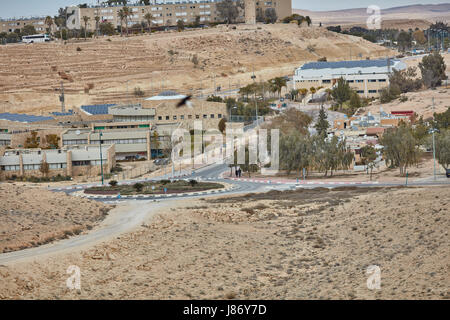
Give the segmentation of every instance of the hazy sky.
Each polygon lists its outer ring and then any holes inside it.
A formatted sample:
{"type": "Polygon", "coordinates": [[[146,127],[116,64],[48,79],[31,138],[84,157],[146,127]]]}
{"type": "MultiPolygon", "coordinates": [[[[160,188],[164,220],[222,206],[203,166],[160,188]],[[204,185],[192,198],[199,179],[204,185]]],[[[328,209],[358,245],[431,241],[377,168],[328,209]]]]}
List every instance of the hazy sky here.
{"type": "MultiPolygon", "coordinates": [[[[22,17],[50,15],[56,15],[58,8],[81,3],[87,3],[92,4],[98,2],[91,0],[0,0],[0,18],[22,17]]],[[[329,0],[321,0],[317,1],[305,0],[293,0],[293,8],[313,10],[334,10],[350,8],[356,8],[367,7],[370,5],[377,5],[382,8],[387,8],[391,7],[415,4],[424,4],[447,3],[450,1],[430,0],[347,0],[343,1],[329,0]]]]}

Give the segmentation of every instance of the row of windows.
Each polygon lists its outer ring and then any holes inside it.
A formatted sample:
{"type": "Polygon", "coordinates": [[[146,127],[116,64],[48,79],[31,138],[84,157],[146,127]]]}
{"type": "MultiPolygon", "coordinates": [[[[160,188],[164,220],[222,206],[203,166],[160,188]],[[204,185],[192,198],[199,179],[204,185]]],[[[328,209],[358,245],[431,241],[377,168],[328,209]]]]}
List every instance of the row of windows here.
{"type": "MultiPolygon", "coordinates": [[[[20,171],[20,165],[4,165],[6,166],[1,166],[1,170],[4,171],[20,171]]],[[[39,164],[24,164],[23,167],[25,171],[38,170],[40,169],[41,165],[39,164]]],[[[53,170],[56,169],[63,169],[67,167],[66,163],[52,163],[54,164],[49,164],[49,169],[53,170]]]]}
{"type": "MultiPolygon", "coordinates": [[[[184,115],[180,115],[180,120],[186,120],[186,116],[184,115]]],[[[177,115],[173,115],[175,116],[172,116],[172,120],[178,120],[178,116],[177,115]]],[[[187,118],[188,120],[192,120],[193,119],[193,115],[188,115],[187,118]]],[[[215,114],[210,114],[209,117],[211,119],[215,119],[215,114]]],[[[203,118],[204,119],[208,119],[208,115],[204,113],[203,118]]],[[[222,114],[217,114],[217,118],[220,119],[222,118],[222,114]]],[[[165,116],[165,120],[171,120],[170,117],[171,116],[165,116]]],[[[196,114],[198,115],[195,115],[195,119],[200,119],[200,115],[196,114]]],[[[163,120],[163,116],[158,116],[158,120],[163,120]]]]}
{"type": "Polygon", "coordinates": [[[4,171],[18,171],[20,170],[20,166],[18,165],[4,165],[6,166],[1,166],[1,170],[4,171]]]}
{"type": "Polygon", "coordinates": [[[0,140],[0,145],[9,145],[11,141],[9,140],[0,140]]]}
{"type": "MultiPolygon", "coordinates": [[[[142,144],[147,143],[147,139],[145,138],[141,138],[139,139],[116,139],[106,140],[102,140],[102,144],[142,144]]],[[[100,144],[100,140],[95,140],[97,141],[91,141],[92,144],[100,144]]]]}
{"type": "Polygon", "coordinates": [[[65,140],[63,141],[63,145],[75,145],[88,144],[88,140],[86,139],[82,139],[84,140],[65,140]]]}
{"type": "MultiPolygon", "coordinates": [[[[368,94],[369,93],[373,94],[378,92],[378,93],[382,91],[383,90],[368,90],[368,94]]],[[[356,92],[359,94],[363,94],[366,92],[363,90],[357,90],[356,92]]]]}

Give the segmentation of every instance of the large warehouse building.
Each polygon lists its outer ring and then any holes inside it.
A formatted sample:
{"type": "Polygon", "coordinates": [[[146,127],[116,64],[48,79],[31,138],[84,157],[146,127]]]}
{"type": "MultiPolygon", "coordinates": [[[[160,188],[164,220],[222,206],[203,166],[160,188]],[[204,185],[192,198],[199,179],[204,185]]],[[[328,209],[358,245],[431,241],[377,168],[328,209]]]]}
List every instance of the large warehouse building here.
{"type": "Polygon", "coordinates": [[[389,85],[389,75],[395,70],[403,70],[407,68],[406,64],[398,60],[383,59],[379,60],[367,60],[349,61],[327,62],[316,62],[306,63],[295,71],[294,80],[294,85],[295,89],[299,89],[303,88],[308,90],[312,87],[319,88],[317,87],[331,88],[336,84],[339,78],[344,78],[356,92],[365,97],[372,97],[378,95],[381,90],[389,85]]]}

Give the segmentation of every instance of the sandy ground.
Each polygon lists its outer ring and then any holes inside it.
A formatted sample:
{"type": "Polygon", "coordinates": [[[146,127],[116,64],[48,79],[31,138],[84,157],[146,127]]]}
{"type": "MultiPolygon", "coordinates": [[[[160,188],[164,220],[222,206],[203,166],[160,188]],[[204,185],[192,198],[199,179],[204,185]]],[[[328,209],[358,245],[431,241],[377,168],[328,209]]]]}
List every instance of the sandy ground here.
{"type": "Polygon", "coordinates": [[[56,193],[43,189],[42,186],[38,187],[23,186],[22,184],[4,183],[0,185],[0,197],[3,201],[0,210],[0,252],[6,252],[15,251],[44,244],[69,237],[91,229],[107,215],[112,206],[103,204],[85,199],[81,199],[65,195],[64,193],[56,193]]]}
{"type": "Polygon", "coordinates": [[[214,84],[225,90],[242,86],[252,81],[251,76],[254,69],[258,80],[267,80],[276,76],[292,75],[295,69],[305,61],[314,61],[325,56],[329,61],[347,59],[360,53],[364,58],[386,56],[386,49],[359,38],[329,32],[323,28],[299,26],[284,24],[254,26],[238,25],[236,29],[224,26],[202,30],[134,36],[127,38],[118,36],[64,44],[58,42],[28,45],[19,44],[0,47],[0,112],[27,112],[37,114],[60,110],[58,97],[61,79],[58,72],[64,72],[72,78],[73,82],[65,81],[66,108],[70,109],[84,104],[95,103],[140,101],[133,96],[134,87],[140,87],[148,96],[166,89],[197,93],[205,90],[204,94],[212,92],[214,84]],[[95,87],[88,94],[84,93],[84,87],[90,83],[95,87]],[[197,54],[198,66],[191,61],[197,54]]]}
{"type": "Polygon", "coordinates": [[[449,187],[430,188],[365,189],[361,188],[321,189],[280,192],[231,198],[184,201],[171,209],[167,209],[132,233],[125,234],[109,242],[81,251],[0,267],[0,299],[177,299],[331,299],[450,299],[448,213],[449,187]],[[81,291],[68,290],[66,286],[67,267],[75,264],[81,269],[81,291]],[[381,268],[381,290],[368,290],[366,283],[367,279],[366,268],[375,264],[381,268]]]}

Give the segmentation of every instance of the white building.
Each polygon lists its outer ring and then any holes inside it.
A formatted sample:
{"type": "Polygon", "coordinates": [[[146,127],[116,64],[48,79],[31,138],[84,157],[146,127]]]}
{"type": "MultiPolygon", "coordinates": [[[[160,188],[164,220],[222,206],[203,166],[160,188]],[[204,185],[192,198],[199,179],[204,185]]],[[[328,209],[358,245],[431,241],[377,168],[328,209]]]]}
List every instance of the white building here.
{"type": "Polygon", "coordinates": [[[381,90],[389,85],[389,75],[395,70],[403,70],[407,68],[406,64],[398,60],[388,59],[382,59],[378,60],[341,61],[335,62],[316,62],[306,63],[296,70],[293,78],[294,82],[294,88],[298,89],[302,88],[307,89],[314,87],[332,88],[337,82],[340,77],[344,78],[356,92],[366,97],[370,97],[378,94],[381,90]]]}

